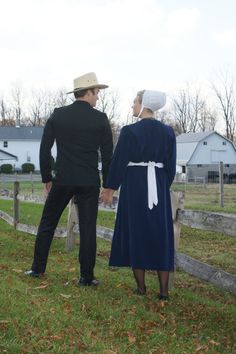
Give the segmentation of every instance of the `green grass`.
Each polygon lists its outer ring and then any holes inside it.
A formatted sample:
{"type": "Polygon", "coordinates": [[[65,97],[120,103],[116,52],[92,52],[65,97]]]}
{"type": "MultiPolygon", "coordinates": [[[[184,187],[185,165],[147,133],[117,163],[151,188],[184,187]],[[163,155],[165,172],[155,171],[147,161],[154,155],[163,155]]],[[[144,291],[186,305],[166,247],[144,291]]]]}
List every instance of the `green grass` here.
{"type": "Polygon", "coordinates": [[[236,237],[226,236],[222,234],[214,232],[198,230],[190,228],[186,226],[182,225],[181,228],[181,235],[180,240],[179,247],[178,251],[185,254],[211,265],[233,274],[236,274],[236,237]]]}
{"type": "MultiPolygon", "coordinates": [[[[179,251],[207,263],[231,273],[236,273],[236,261],[235,257],[236,251],[236,238],[223,235],[219,233],[212,232],[193,229],[186,226],[182,225],[181,230],[181,237],[179,251]]],[[[34,225],[38,225],[44,205],[25,202],[20,202],[20,222],[25,224],[34,225]]],[[[98,225],[104,226],[112,229],[114,228],[115,212],[99,211],[98,216],[98,225]]],[[[0,210],[6,211],[9,215],[13,215],[13,205],[12,201],[0,199],[0,210]]],[[[63,214],[59,225],[63,227],[67,226],[68,209],[66,209],[63,214]]]]}
{"type": "Polygon", "coordinates": [[[235,296],[200,281],[181,272],[177,272],[175,286],[171,293],[171,302],[164,304],[157,301],[157,277],[152,273],[147,274],[148,295],[144,297],[133,295],[134,282],[129,269],[110,270],[107,265],[110,248],[110,242],[98,239],[98,252],[95,275],[103,281],[98,289],[86,288],[77,288],[76,283],[78,276],[77,254],[78,250],[78,241],[75,249],[71,252],[65,252],[65,239],[55,239],[52,244],[46,277],[42,279],[25,278],[23,271],[31,266],[34,243],[34,237],[14,230],[0,219],[0,280],[1,284],[0,301],[0,353],[20,353],[89,353],[122,354],[161,353],[172,354],[195,353],[230,354],[235,352],[234,331],[236,324],[235,296]]]}
{"type": "Polygon", "coordinates": [[[217,212],[232,213],[236,213],[236,184],[228,185],[224,185],[224,207],[220,207],[220,203],[219,184],[206,184],[205,188],[204,185],[178,184],[174,184],[170,187],[175,191],[183,191],[185,194],[185,208],[188,209],[201,210],[217,212]]]}
{"type": "MultiPolygon", "coordinates": [[[[37,204],[29,202],[24,202],[20,201],[20,223],[31,225],[38,225],[40,220],[43,208],[43,204],[37,204]]],[[[105,226],[109,228],[114,228],[115,212],[107,212],[101,210],[98,214],[98,225],[105,226]]],[[[13,200],[8,200],[0,199],[0,210],[1,210],[7,213],[11,216],[13,216],[13,200]]],[[[60,221],[59,226],[65,227],[67,225],[68,213],[68,208],[66,208],[62,215],[60,221]]]]}

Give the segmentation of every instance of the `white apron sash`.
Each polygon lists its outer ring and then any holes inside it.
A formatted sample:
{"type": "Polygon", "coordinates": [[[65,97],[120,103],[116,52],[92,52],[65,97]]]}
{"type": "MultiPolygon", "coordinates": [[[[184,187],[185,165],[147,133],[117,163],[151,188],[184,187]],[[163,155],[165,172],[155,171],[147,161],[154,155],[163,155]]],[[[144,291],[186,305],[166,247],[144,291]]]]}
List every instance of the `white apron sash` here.
{"type": "Polygon", "coordinates": [[[154,205],[157,205],[158,203],[158,197],[156,181],[155,167],[162,168],[164,167],[164,164],[160,162],[156,162],[150,161],[148,162],[138,162],[140,163],[130,162],[129,161],[128,166],[141,166],[148,167],[147,170],[147,175],[148,195],[148,205],[149,209],[152,209],[154,205]]]}

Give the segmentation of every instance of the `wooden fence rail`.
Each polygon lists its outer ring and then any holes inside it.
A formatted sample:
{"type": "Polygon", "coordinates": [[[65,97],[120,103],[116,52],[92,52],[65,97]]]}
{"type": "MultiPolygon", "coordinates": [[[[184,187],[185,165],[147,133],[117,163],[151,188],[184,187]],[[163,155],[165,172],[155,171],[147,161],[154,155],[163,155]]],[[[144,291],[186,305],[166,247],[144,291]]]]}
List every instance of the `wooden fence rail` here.
{"type": "Polygon", "coordinates": [[[219,232],[231,236],[236,236],[236,215],[231,214],[217,213],[200,211],[190,210],[178,210],[178,219],[179,223],[189,226],[189,227],[208,231],[219,232]]]}

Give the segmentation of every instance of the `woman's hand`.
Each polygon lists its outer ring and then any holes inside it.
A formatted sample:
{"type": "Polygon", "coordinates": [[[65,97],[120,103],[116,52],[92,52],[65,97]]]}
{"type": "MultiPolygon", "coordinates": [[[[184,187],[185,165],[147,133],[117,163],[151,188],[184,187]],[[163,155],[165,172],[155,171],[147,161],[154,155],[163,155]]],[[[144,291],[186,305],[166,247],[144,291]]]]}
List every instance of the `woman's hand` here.
{"type": "Polygon", "coordinates": [[[51,181],[44,184],[44,195],[47,199],[47,197],[52,187],[52,182],[51,181]]]}
{"type": "Polygon", "coordinates": [[[115,191],[115,190],[110,189],[108,188],[104,188],[102,191],[100,196],[103,203],[106,204],[112,204],[113,200],[113,195],[115,191]]]}

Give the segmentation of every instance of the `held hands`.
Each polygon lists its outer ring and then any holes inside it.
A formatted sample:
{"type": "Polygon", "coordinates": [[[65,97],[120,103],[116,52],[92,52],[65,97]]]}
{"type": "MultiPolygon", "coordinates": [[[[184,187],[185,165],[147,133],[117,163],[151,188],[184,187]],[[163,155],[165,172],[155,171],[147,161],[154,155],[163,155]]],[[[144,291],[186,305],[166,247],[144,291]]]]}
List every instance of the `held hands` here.
{"type": "Polygon", "coordinates": [[[104,188],[101,193],[100,195],[101,199],[104,204],[112,204],[113,200],[113,195],[115,191],[115,190],[110,189],[108,188],[104,188]]]}
{"type": "Polygon", "coordinates": [[[44,184],[44,189],[43,187],[44,191],[44,196],[47,197],[52,187],[52,182],[51,181],[44,184]]]}

